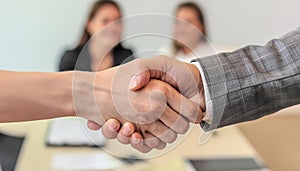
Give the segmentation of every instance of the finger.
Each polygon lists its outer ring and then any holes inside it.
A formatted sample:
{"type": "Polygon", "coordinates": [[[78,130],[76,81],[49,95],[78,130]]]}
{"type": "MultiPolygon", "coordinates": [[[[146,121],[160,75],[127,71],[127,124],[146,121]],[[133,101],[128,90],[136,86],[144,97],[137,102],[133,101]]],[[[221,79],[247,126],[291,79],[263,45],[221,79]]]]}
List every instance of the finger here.
{"type": "Polygon", "coordinates": [[[99,130],[102,126],[90,120],[88,120],[87,124],[88,128],[95,131],[99,130]]]}
{"type": "Polygon", "coordinates": [[[203,113],[199,105],[193,102],[182,95],[173,88],[169,86],[168,90],[166,90],[165,94],[167,98],[168,103],[171,108],[179,113],[189,120],[190,122],[195,123],[200,123],[203,117],[203,113]]]}
{"type": "Polygon", "coordinates": [[[129,88],[132,90],[137,90],[145,86],[149,82],[150,78],[150,74],[149,70],[143,70],[132,77],[130,82],[129,84],[129,88]]]}
{"type": "Polygon", "coordinates": [[[130,89],[134,91],[138,90],[147,85],[151,77],[152,78],[158,79],[164,81],[169,84],[175,88],[178,88],[178,86],[174,79],[173,78],[169,76],[164,72],[160,70],[154,69],[148,69],[148,68],[140,72],[135,74],[131,79],[130,83],[129,84],[129,89],[130,89]]]}
{"type": "MultiPolygon", "coordinates": [[[[161,141],[165,143],[172,143],[176,140],[177,136],[177,134],[172,130],[160,121],[157,121],[153,123],[147,125],[146,131],[150,133],[161,141]]],[[[148,147],[153,147],[151,146],[150,146],[148,147]]],[[[145,136],[144,138],[146,138],[145,136]]]]}
{"type": "Polygon", "coordinates": [[[133,124],[132,124],[128,122],[127,122],[125,123],[124,123],[121,129],[117,135],[117,138],[120,143],[125,144],[129,144],[130,142],[130,138],[131,134],[135,133],[134,132],[134,128],[133,124]]]}
{"type": "Polygon", "coordinates": [[[101,130],[102,133],[105,138],[110,139],[114,139],[116,138],[120,128],[120,122],[118,120],[114,119],[110,119],[106,121],[101,130]]]}
{"type": "Polygon", "coordinates": [[[143,139],[142,135],[141,134],[136,132],[137,133],[133,133],[130,139],[130,143],[132,147],[143,153],[147,153],[151,151],[152,149],[145,145],[143,139]]]}
{"type": "Polygon", "coordinates": [[[183,117],[179,114],[173,110],[168,106],[167,105],[166,109],[160,119],[160,121],[164,123],[167,126],[174,131],[179,134],[183,134],[186,133],[189,128],[189,122],[183,117]]]}
{"type": "Polygon", "coordinates": [[[160,150],[164,149],[166,147],[166,143],[165,143],[158,138],[153,135],[154,134],[148,133],[146,133],[142,136],[144,137],[144,141],[143,139],[145,145],[152,149],[155,149],[153,148],[160,150]]]}
{"type": "Polygon", "coordinates": [[[119,134],[122,134],[124,136],[129,137],[134,133],[135,127],[131,122],[125,122],[122,127],[120,131],[119,130],[119,134]]]}

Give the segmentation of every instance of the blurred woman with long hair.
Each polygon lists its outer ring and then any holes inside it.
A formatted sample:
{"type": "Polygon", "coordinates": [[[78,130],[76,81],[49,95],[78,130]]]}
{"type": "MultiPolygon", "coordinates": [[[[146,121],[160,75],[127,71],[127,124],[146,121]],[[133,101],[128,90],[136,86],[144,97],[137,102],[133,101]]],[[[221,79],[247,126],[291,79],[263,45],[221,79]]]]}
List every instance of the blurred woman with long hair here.
{"type": "Polygon", "coordinates": [[[59,69],[60,71],[75,70],[94,71],[103,70],[115,66],[119,65],[125,60],[133,60],[132,50],[124,48],[120,42],[123,28],[120,19],[122,18],[122,14],[121,10],[119,6],[116,2],[109,0],[98,0],[93,5],[90,12],[82,35],[80,40],[78,44],[74,49],[66,51],[62,57],[60,62],[59,69]],[[101,41],[101,43],[95,44],[97,49],[97,55],[92,55],[90,52],[83,55],[80,55],[81,51],[82,51],[85,46],[94,35],[96,38],[100,36],[102,37],[100,38],[106,41],[101,41]],[[102,60],[94,59],[99,56],[99,50],[105,52],[102,60]],[[85,59],[79,59],[79,54],[81,58],[85,59]],[[110,49],[106,52],[106,51],[107,49],[110,49]]]}

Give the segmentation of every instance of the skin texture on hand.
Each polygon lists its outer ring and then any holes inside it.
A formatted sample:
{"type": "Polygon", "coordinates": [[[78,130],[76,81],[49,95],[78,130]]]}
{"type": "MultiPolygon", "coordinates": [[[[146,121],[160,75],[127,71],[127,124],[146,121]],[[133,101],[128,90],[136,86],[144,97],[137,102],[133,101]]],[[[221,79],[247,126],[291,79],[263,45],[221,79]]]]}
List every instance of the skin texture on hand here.
{"type": "MultiPolygon", "coordinates": [[[[175,109],[177,115],[183,116],[188,122],[199,123],[202,118],[202,111],[205,111],[205,103],[204,94],[201,77],[198,69],[195,65],[182,62],[163,56],[159,56],[153,58],[136,61],[129,63],[138,69],[132,75],[128,88],[137,92],[152,84],[156,84],[157,88],[162,85],[155,83],[153,79],[160,80],[170,85],[182,94],[184,98],[187,98],[186,103],[179,109],[175,109]],[[191,105],[187,105],[187,103],[191,103],[196,104],[197,107],[191,105]],[[200,110],[197,112],[194,110],[200,110]]],[[[105,137],[110,139],[117,138],[121,143],[126,144],[130,143],[132,147],[142,152],[147,152],[154,148],[147,144],[147,136],[145,136],[144,132],[136,128],[135,125],[129,122],[122,122],[122,128],[116,117],[115,119],[110,119],[103,125],[102,132],[105,137]]],[[[99,129],[101,126],[89,121],[89,128],[95,130],[99,129]]],[[[175,97],[173,96],[169,99],[182,98],[179,96],[175,97]]],[[[126,66],[123,64],[122,68],[126,70],[126,66]]],[[[163,89],[165,94],[167,89],[163,89]]],[[[174,90],[172,92],[168,94],[174,94],[174,90]]],[[[179,125],[176,127],[185,126],[183,125],[179,125]]],[[[156,145],[159,146],[164,146],[166,145],[156,145]]]]}

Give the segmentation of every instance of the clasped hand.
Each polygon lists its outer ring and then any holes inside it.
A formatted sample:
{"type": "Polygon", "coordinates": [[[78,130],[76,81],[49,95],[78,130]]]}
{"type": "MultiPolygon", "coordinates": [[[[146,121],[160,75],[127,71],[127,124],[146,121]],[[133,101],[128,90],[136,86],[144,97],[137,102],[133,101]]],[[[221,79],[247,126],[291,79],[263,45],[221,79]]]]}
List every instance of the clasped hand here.
{"type": "Polygon", "coordinates": [[[144,153],[151,151],[153,149],[161,149],[165,148],[167,144],[175,141],[178,134],[183,134],[187,132],[190,123],[198,123],[202,120],[205,109],[205,105],[204,92],[201,77],[198,69],[195,65],[182,62],[163,56],[158,56],[153,58],[135,60],[126,64],[106,70],[97,73],[94,87],[96,100],[99,108],[99,113],[92,112],[88,114],[79,114],[88,119],[88,127],[93,130],[97,130],[102,127],[101,131],[106,138],[111,139],[117,138],[120,143],[129,144],[134,148],[144,153]]]}

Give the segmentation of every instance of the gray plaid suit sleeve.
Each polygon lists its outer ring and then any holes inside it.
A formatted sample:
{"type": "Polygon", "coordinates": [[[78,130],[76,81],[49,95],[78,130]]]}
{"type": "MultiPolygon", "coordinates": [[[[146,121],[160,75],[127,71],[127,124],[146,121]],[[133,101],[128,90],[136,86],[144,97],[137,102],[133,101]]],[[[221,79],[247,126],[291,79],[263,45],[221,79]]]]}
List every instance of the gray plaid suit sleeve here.
{"type": "Polygon", "coordinates": [[[212,119],[210,123],[203,121],[201,124],[202,128],[206,131],[233,124],[245,121],[253,120],[275,112],[281,109],[300,103],[300,28],[291,32],[279,39],[275,39],[269,42],[264,46],[248,46],[230,53],[224,53],[204,58],[200,58],[193,60],[199,63],[205,78],[211,102],[211,109],[212,119]]]}

